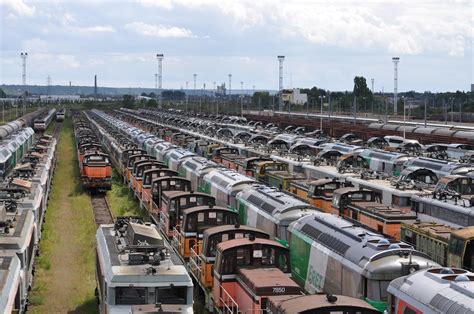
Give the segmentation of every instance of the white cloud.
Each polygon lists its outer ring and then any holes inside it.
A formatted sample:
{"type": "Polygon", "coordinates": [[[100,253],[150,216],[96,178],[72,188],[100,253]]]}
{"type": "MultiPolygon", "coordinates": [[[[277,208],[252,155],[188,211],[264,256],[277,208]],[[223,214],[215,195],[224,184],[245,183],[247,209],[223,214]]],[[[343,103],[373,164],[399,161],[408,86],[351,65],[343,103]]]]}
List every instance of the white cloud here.
{"type": "Polygon", "coordinates": [[[151,7],[157,7],[165,9],[170,10],[173,8],[173,4],[171,0],[138,0],[138,2],[146,6],[151,7]]]}
{"type": "Polygon", "coordinates": [[[195,37],[191,31],[185,28],[178,27],[174,26],[167,26],[159,24],[158,25],[148,24],[141,22],[134,22],[125,25],[125,28],[132,31],[142,35],[147,36],[166,38],[186,38],[195,37]]]}
{"type": "Polygon", "coordinates": [[[42,64],[47,63],[48,66],[55,65],[60,65],[66,68],[80,68],[81,64],[74,55],[68,54],[63,54],[43,53],[36,53],[32,54],[29,54],[33,62],[39,62],[42,64]]]}
{"type": "Polygon", "coordinates": [[[110,33],[115,32],[115,30],[112,26],[106,25],[105,26],[97,25],[98,26],[80,27],[74,27],[74,29],[80,32],[91,33],[110,33]]]}
{"type": "Polygon", "coordinates": [[[35,11],[35,7],[27,5],[23,0],[0,0],[0,6],[4,6],[12,12],[20,16],[26,16],[30,17],[34,15],[35,11]]]}
{"type": "Polygon", "coordinates": [[[45,40],[38,38],[30,38],[32,39],[27,39],[22,41],[21,46],[22,46],[22,50],[29,52],[35,51],[36,52],[47,52],[49,49],[49,45],[45,40]]]}
{"type": "Polygon", "coordinates": [[[179,7],[198,10],[217,10],[222,14],[230,17],[238,29],[243,30],[263,25],[269,30],[276,29],[286,37],[300,37],[308,42],[325,46],[332,46],[364,51],[376,49],[395,54],[418,55],[428,52],[432,52],[454,56],[463,56],[470,47],[474,35],[474,22],[472,1],[468,0],[434,0],[429,2],[420,0],[384,1],[370,1],[358,2],[341,0],[321,1],[295,0],[290,1],[280,0],[163,0],[141,0],[142,5],[159,7],[169,10],[179,7]]]}

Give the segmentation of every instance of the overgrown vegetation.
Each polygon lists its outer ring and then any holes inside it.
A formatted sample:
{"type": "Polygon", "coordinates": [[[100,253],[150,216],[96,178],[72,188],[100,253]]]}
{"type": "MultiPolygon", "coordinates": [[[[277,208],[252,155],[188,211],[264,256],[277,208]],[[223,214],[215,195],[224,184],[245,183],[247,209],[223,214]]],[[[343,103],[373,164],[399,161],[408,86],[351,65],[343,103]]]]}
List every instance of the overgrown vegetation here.
{"type": "Polygon", "coordinates": [[[140,208],[138,200],[134,197],[133,193],[128,186],[124,184],[122,178],[114,168],[113,174],[112,181],[112,190],[108,192],[108,198],[114,217],[123,216],[139,216],[147,220],[147,212],[143,209],[140,208]]]}
{"type": "MultiPolygon", "coordinates": [[[[36,273],[32,290],[29,297],[31,305],[30,309],[32,313],[98,313],[94,294],[95,284],[95,229],[89,195],[81,189],[71,119],[66,119],[61,134],[61,138],[58,147],[58,159],[47,211],[40,247],[41,255],[37,258],[36,273]]],[[[53,123],[50,128],[54,127],[53,123]]]]}

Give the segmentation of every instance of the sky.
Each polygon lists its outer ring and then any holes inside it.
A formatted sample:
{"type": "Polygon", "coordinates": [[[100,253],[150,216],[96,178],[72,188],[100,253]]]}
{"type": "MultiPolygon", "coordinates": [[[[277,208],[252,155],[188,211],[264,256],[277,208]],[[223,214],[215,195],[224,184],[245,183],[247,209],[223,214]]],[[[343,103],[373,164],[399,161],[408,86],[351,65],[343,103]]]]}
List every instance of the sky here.
{"type": "Polygon", "coordinates": [[[232,90],[240,89],[242,81],[244,89],[278,89],[278,55],[285,55],[284,68],[284,88],[291,88],[316,86],[330,90],[352,90],[354,75],[366,77],[369,87],[374,78],[374,91],[394,91],[392,56],[400,56],[398,91],[442,91],[469,90],[473,79],[474,0],[369,0],[353,1],[331,0],[131,0],[88,0],[48,1],[0,0],[1,32],[0,84],[22,84],[20,52],[27,52],[27,84],[46,85],[48,75],[52,85],[93,85],[93,78],[97,73],[99,86],[122,87],[154,87],[157,70],[156,53],[163,53],[163,88],[182,88],[189,82],[189,88],[193,88],[193,73],[197,73],[197,88],[213,89],[213,82],[228,84],[228,74],[232,73],[232,90]]]}

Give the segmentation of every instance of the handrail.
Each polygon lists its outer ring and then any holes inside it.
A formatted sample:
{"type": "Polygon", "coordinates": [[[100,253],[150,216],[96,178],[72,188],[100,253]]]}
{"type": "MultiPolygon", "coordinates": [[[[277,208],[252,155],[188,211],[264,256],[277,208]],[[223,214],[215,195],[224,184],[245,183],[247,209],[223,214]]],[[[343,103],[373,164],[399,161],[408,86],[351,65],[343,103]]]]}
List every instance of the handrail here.
{"type": "Polygon", "coordinates": [[[219,284],[219,288],[221,292],[219,298],[220,303],[223,305],[222,312],[224,314],[228,313],[231,314],[239,313],[239,308],[237,303],[236,302],[223,286],[219,284]]]}
{"type": "Polygon", "coordinates": [[[197,280],[200,280],[202,272],[203,272],[202,268],[205,263],[204,259],[196,252],[196,251],[193,246],[190,250],[189,268],[191,272],[195,275],[197,280]]]}
{"type": "Polygon", "coordinates": [[[181,233],[175,228],[177,227],[173,227],[172,232],[171,239],[171,243],[180,253],[182,236],[181,233]]]}

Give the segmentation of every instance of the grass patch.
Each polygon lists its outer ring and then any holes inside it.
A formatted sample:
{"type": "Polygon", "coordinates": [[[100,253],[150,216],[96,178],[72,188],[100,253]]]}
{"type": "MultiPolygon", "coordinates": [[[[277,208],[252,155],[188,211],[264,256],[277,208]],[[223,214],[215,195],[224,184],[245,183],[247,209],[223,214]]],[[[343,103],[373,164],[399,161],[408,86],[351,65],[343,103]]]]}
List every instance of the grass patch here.
{"type": "MultiPolygon", "coordinates": [[[[37,260],[37,274],[34,280],[34,285],[29,297],[32,302],[30,309],[31,313],[97,313],[98,309],[95,301],[94,290],[96,286],[95,279],[95,227],[89,195],[82,190],[80,180],[71,119],[65,119],[58,148],[58,159],[43,232],[40,247],[41,255],[37,260]]],[[[49,129],[54,130],[54,122],[49,129]]]]}
{"type": "Polygon", "coordinates": [[[52,136],[54,132],[55,126],[56,128],[56,122],[54,117],[53,119],[48,127],[44,133],[46,135],[50,135],[52,136]]]}
{"type": "Polygon", "coordinates": [[[132,191],[128,186],[124,184],[121,177],[118,172],[114,168],[112,179],[112,189],[108,193],[108,198],[114,217],[123,216],[139,216],[147,220],[148,215],[146,210],[140,208],[139,202],[135,197],[132,191]]]}

